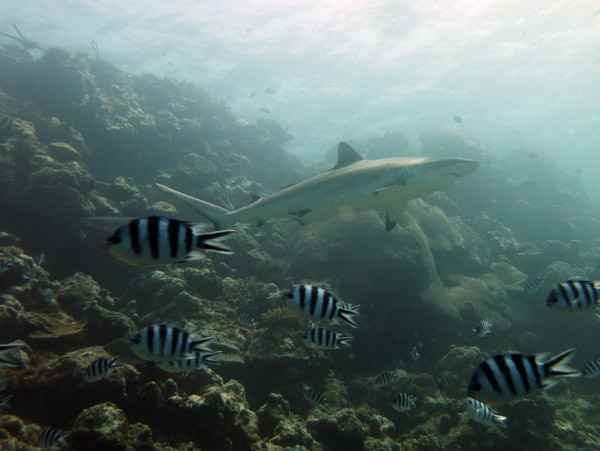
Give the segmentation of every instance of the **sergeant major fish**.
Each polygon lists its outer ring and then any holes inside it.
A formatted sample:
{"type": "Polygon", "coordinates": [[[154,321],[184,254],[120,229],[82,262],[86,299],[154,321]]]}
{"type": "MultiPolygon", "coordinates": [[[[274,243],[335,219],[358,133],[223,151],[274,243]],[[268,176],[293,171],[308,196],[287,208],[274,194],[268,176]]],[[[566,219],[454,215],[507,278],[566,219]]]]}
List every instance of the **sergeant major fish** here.
{"type": "Polygon", "coordinates": [[[42,429],[38,438],[38,444],[42,449],[47,450],[52,449],[55,445],[59,445],[60,447],[67,448],[68,446],[64,440],[69,433],[61,430],[48,427],[42,429]]]}
{"type": "Polygon", "coordinates": [[[259,325],[258,324],[249,314],[245,313],[241,313],[238,317],[238,322],[242,325],[251,328],[255,328],[259,325]]]}
{"type": "Polygon", "coordinates": [[[95,382],[100,380],[106,375],[113,369],[123,365],[117,363],[120,356],[118,354],[114,359],[108,358],[103,357],[98,359],[93,362],[87,367],[85,377],[84,375],[84,380],[88,382],[95,382]]]}
{"type": "Polygon", "coordinates": [[[411,357],[415,362],[419,360],[421,357],[421,356],[418,351],[417,346],[414,346],[410,352],[411,357]]]}
{"type": "Polygon", "coordinates": [[[531,294],[539,290],[539,289],[545,281],[545,277],[543,274],[535,276],[529,278],[524,281],[522,286],[524,293],[531,294]]]}
{"type": "Polygon", "coordinates": [[[392,407],[396,410],[400,412],[405,412],[410,410],[417,405],[416,404],[417,397],[412,396],[402,392],[395,394],[390,403],[392,407]]]}
{"type": "Polygon", "coordinates": [[[147,266],[187,262],[201,259],[205,256],[198,250],[204,250],[227,254],[231,254],[232,250],[220,241],[225,238],[235,230],[223,230],[204,233],[200,233],[206,225],[200,224],[194,224],[180,220],[157,216],[132,219],[128,224],[120,227],[106,240],[104,247],[116,259],[133,266],[147,266]]]}
{"type": "Polygon", "coordinates": [[[554,386],[560,378],[569,377],[579,377],[581,373],[566,366],[573,356],[576,349],[570,349],[550,359],[546,359],[548,354],[526,355],[516,353],[499,354],[482,362],[473,373],[467,389],[468,396],[486,403],[499,403],[511,401],[539,393],[554,386]]]}
{"type": "Polygon", "coordinates": [[[298,311],[306,316],[319,318],[332,324],[337,324],[341,319],[353,327],[358,327],[355,322],[353,316],[359,314],[359,305],[353,305],[343,304],[330,293],[324,289],[309,285],[299,285],[294,287],[283,295],[292,306],[298,311]]]}
{"type": "Polygon", "coordinates": [[[565,282],[557,284],[551,291],[548,296],[546,302],[546,306],[555,311],[562,313],[571,313],[585,311],[594,311],[600,302],[600,282],[596,282],[584,280],[570,280],[565,282]]]}
{"type": "Polygon", "coordinates": [[[304,333],[303,338],[307,346],[318,349],[339,349],[340,346],[349,347],[352,337],[345,337],[328,329],[320,328],[313,328],[304,333]]]}
{"type": "Polygon", "coordinates": [[[592,360],[590,361],[589,361],[584,365],[583,372],[584,377],[589,378],[594,378],[600,376],[600,360],[592,360]]]}
{"type": "Polygon", "coordinates": [[[483,319],[481,320],[479,325],[474,329],[473,330],[478,336],[479,337],[483,337],[488,334],[492,332],[492,320],[491,318],[489,319],[483,319]]]}
{"type": "Polygon", "coordinates": [[[158,362],[165,361],[169,361],[193,357],[194,352],[211,352],[211,350],[200,347],[214,339],[214,337],[203,338],[199,339],[195,338],[185,330],[172,326],[161,324],[147,327],[141,330],[129,339],[132,351],[139,357],[145,360],[158,362]]]}
{"type": "Polygon", "coordinates": [[[175,373],[200,370],[206,367],[206,364],[220,364],[220,361],[210,358],[222,352],[220,351],[215,351],[213,352],[205,353],[197,352],[195,357],[187,358],[179,360],[156,362],[157,367],[167,372],[175,373]]]}
{"type": "Polygon", "coordinates": [[[398,374],[397,373],[389,372],[385,372],[380,374],[375,378],[375,386],[380,387],[386,386],[391,384],[395,382],[398,378],[398,374]]]}
{"type": "Polygon", "coordinates": [[[327,409],[329,407],[328,403],[328,399],[320,392],[313,388],[307,387],[302,390],[303,397],[311,403],[318,406],[322,406],[327,409]]]}
{"type": "Polygon", "coordinates": [[[506,423],[507,417],[496,414],[496,413],[482,402],[472,398],[468,398],[464,401],[467,407],[466,413],[475,421],[488,426],[495,426],[506,427],[506,423]]]}

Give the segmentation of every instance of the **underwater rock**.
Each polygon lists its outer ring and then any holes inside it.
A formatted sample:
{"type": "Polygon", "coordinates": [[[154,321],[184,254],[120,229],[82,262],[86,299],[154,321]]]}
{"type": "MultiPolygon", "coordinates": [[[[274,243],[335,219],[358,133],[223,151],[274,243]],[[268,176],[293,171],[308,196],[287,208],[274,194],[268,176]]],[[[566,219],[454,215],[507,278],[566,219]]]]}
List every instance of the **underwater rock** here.
{"type": "Polygon", "coordinates": [[[359,450],[363,449],[364,442],[366,435],[363,429],[363,425],[352,409],[344,409],[333,415],[328,415],[321,418],[307,421],[306,425],[312,436],[321,443],[334,449],[343,449],[348,451],[359,450]]]}
{"type": "Polygon", "coordinates": [[[464,398],[466,395],[467,386],[473,371],[486,357],[477,346],[462,346],[450,345],[448,352],[436,365],[436,374],[445,379],[444,392],[449,396],[460,399],[464,398]]]}
{"type": "Polygon", "coordinates": [[[55,142],[48,145],[48,153],[55,159],[59,161],[64,163],[74,161],[79,161],[81,158],[81,154],[74,148],[70,145],[66,143],[60,142],[55,142]]]}
{"type": "Polygon", "coordinates": [[[288,401],[280,394],[270,393],[267,398],[266,403],[260,407],[256,413],[258,421],[258,426],[261,437],[269,437],[273,436],[277,425],[283,420],[290,417],[291,413],[288,401]]]}

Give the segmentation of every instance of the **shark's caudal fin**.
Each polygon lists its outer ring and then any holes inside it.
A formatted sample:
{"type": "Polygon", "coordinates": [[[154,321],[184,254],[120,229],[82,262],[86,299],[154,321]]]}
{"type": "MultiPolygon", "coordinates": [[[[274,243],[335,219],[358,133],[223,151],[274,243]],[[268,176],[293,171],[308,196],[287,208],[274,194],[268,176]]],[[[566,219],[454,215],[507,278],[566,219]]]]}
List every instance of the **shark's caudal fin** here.
{"type": "Polygon", "coordinates": [[[182,193],[160,184],[156,184],[160,189],[180,199],[187,204],[193,209],[211,222],[217,229],[233,227],[234,223],[227,216],[229,211],[226,209],[182,193]]]}

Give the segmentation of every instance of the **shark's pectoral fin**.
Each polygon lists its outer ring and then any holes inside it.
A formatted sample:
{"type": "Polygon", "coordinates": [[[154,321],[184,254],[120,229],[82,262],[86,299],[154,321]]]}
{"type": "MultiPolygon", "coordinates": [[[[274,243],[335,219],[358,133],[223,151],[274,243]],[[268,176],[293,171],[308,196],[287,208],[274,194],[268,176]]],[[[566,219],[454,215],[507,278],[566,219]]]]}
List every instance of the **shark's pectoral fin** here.
{"type": "Polygon", "coordinates": [[[399,202],[391,206],[386,209],[386,231],[389,231],[393,229],[399,220],[407,205],[407,202],[399,202]]]}
{"type": "Polygon", "coordinates": [[[304,216],[313,210],[309,209],[303,209],[305,210],[301,210],[294,212],[289,213],[294,216],[300,217],[304,216]]]}

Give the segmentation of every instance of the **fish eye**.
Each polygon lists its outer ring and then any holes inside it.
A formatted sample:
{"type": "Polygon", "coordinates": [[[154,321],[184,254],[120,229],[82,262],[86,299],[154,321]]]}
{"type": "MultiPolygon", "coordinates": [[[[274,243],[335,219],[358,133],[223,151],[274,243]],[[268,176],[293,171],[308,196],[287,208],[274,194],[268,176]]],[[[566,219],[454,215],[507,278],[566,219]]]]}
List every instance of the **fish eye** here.
{"type": "Polygon", "coordinates": [[[117,235],[113,235],[107,240],[109,243],[117,245],[118,244],[121,242],[121,237],[117,235]]]}
{"type": "Polygon", "coordinates": [[[468,390],[469,394],[470,392],[481,391],[482,387],[482,385],[478,382],[474,382],[470,384],[469,385],[468,390]]]}
{"type": "Polygon", "coordinates": [[[140,337],[136,336],[130,339],[131,342],[135,344],[140,344],[141,340],[140,341],[140,337]]]}
{"type": "Polygon", "coordinates": [[[292,292],[288,292],[284,294],[284,297],[288,297],[286,298],[291,299],[294,297],[292,292]]]}

